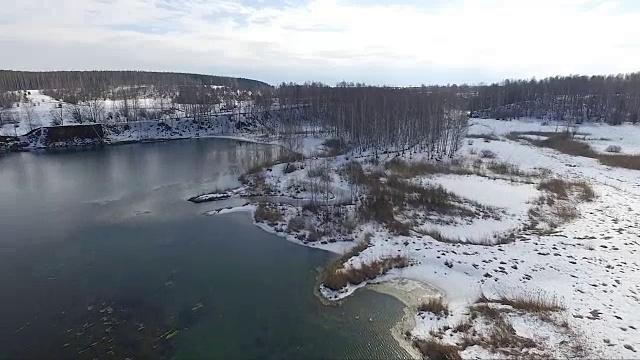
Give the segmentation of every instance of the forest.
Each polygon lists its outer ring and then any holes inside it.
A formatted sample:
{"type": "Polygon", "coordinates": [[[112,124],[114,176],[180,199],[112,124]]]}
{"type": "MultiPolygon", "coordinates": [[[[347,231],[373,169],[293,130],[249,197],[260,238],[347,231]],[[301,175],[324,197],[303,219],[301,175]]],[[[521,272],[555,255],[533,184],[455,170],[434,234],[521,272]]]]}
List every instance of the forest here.
{"type": "Polygon", "coordinates": [[[59,71],[37,72],[22,71],[0,70],[0,92],[33,89],[82,89],[89,90],[146,85],[163,86],[170,85],[175,86],[188,85],[192,86],[203,85],[223,86],[245,90],[256,90],[270,86],[266,83],[251,79],[183,73],[135,71],[59,71]]]}
{"type": "Polygon", "coordinates": [[[364,84],[341,82],[332,87],[321,82],[283,83],[275,87],[255,80],[206,75],[132,71],[82,71],[30,72],[1,70],[0,76],[0,124],[26,122],[29,131],[40,125],[58,125],[72,123],[118,123],[144,120],[163,121],[187,118],[196,122],[217,122],[222,115],[259,124],[265,132],[279,135],[321,130],[342,142],[362,151],[419,151],[428,153],[429,157],[438,159],[454,154],[465,135],[468,117],[510,119],[525,117],[579,124],[585,122],[602,122],[614,125],[626,122],[637,123],[640,111],[640,73],[603,76],[570,76],[525,80],[506,80],[494,84],[405,87],[368,86],[364,84]],[[27,89],[39,89],[41,93],[59,101],[42,122],[42,114],[35,111],[37,103],[31,100],[27,89]]]}
{"type": "Polygon", "coordinates": [[[602,122],[615,125],[627,122],[638,123],[640,111],[640,73],[603,76],[559,76],[536,80],[509,80],[489,85],[469,87],[467,96],[470,98],[469,107],[472,117],[507,119],[514,119],[525,117],[578,123],[589,122],[602,122]]]}

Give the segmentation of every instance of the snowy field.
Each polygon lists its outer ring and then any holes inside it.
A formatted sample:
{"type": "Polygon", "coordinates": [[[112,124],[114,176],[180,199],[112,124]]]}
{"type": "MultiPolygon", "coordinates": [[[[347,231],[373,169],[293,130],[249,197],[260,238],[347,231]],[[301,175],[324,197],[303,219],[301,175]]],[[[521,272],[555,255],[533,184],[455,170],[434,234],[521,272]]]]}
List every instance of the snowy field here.
{"type": "MultiPolygon", "coordinates": [[[[492,299],[504,295],[541,294],[562,304],[563,310],[553,314],[554,323],[533,314],[507,309],[504,315],[516,335],[534,339],[541,347],[524,353],[533,357],[577,357],[635,358],[640,350],[640,208],[640,178],[637,171],[604,166],[594,159],[570,156],[550,149],[535,147],[524,140],[512,141],[504,136],[513,131],[554,131],[556,126],[532,121],[505,121],[472,119],[469,134],[494,134],[499,140],[468,139],[460,151],[461,161],[477,161],[482,150],[491,150],[497,157],[491,160],[517,164],[521,171],[550,172],[549,176],[588,181],[597,194],[595,201],[574,203],[579,217],[548,232],[519,231],[515,242],[488,246],[468,244],[464,240],[517,229],[526,221],[527,214],[541,193],[536,184],[529,181],[515,181],[509,177],[447,174],[418,177],[415,181],[438,184],[461,197],[498,210],[499,219],[483,218],[452,225],[425,222],[423,226],[436,228],[447,235],[462,239],[461,243],[443,243],[429,236],[416,233],[406,236],[393,235],[382,226],[372,223],[359,226],[350,236],[356,241],[368,233],[372,234],[367,248],[345,262],[345,268],[354,268],[391,255],[403,255],[411,260],[412,266],[393,270],[369,283],[382,283],[392,280],[407,279],[424,284],[428,290],[406,302],[406,289],[396,286],[395,295],[414,308],[437,293],[448,305],[451,313],[445,317],[416,311],[408,321],[411,339],[428,339],[437,335],[439,341],[458,344],[465,339],[450,328],[468,318],[473,304],[481,293],[492,299]],[[587,344],[585,352],[570,350],[568,344],[582,341],[587,344]]],[[[579,131],[586,133],[585,141],[598,148],[613,144],[622,146],[623,153],[640,153],[640,126],[583,125],[579,131]]],[[[304,182],[306,169],[285,173],[283,164],[273,167],[264,180],[282,194],[292,194],[293,184],[304,182]]],[[[261,227],[285,236],[291,241],[340,253],[346,251],[349,243],[304,242],[295,236],[283,234],[283,224],[271,226],[261,223],[261,227]]],[[[474,345],[465,347],[460,354],[465,358],[505,357],[504,353],[474,345]]],[[[332,196],[344,195],[352,189],[334,171],[329,180],[332,196]]],[[[337,300],[346,297],[365,284],[361,283],[336,292],[321,287],[323,295],[337,300]]],[[[333,158],[314,160],[336,170],[346,163],[348,154],[333,158]]],[[[285,221],[300,214],[300,209],[285,204],[285,221]]],[[[476,320],[474,326],[480,334],[487,330],[476,320]]],[[[297,197],[312,196],[298,188],[297,197]]],[[[255,213],[255,206],[251,205],[242,209],[255,213]]]]}

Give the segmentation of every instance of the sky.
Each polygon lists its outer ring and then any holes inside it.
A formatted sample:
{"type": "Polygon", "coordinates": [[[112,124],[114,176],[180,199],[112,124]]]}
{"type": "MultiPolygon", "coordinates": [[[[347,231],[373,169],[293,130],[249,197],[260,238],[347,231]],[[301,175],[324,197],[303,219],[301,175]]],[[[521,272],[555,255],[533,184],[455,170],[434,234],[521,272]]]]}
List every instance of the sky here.
{"type": "Polygon", "coordinates": [[[508,78],[526,78],[573,74],[610,74],[640,71],[640,0],[314,0],[308,1],[238,0],[0,0],[0,69],[25,70],[138,70],[190,72],[251,78],[271,83],[317,81],[333,84],[343,80],[372,84],[405,85],[493,82],[508,78]]]}

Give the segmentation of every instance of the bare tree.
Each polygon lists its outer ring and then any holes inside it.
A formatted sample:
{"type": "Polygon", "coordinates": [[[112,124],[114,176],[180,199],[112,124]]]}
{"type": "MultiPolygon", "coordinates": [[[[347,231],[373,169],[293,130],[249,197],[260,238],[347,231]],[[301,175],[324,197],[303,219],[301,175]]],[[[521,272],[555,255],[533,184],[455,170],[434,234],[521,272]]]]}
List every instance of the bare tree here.
{"type": "Polygon", "coordinates": [[[64,118],[65,112],[63,107],[63,103],[58,103],[55,107],[50,110],[50,114],[52,121],[51,120],[51,125],[56,126],[60,125],[64,125],[64,118]]]}
{"type": "Polygon", "coordinates": [[[85,102],[85,117],[89,122],[99,123],[103,122],[105,111],[105,107],[104,103],[101,99],[97,98],[93,98],[85,102]]]}
{"type": "Polygon", "coordinates": [[[66,112],[69,118],[74,122],[80,124],[82,124],[84,120],[84,113],[83,108],[81,105],[77,104],[69,104],[66,109],[66,112]]]}
{"type": "Polygon", "coordinates": [[[41,126],[40,120],[38,115],[34,107],[33,103],[29,102],[23,104],[22,109],[23,114],[29,128],[29,131],[31,131],[35,128],[41,126]]]}

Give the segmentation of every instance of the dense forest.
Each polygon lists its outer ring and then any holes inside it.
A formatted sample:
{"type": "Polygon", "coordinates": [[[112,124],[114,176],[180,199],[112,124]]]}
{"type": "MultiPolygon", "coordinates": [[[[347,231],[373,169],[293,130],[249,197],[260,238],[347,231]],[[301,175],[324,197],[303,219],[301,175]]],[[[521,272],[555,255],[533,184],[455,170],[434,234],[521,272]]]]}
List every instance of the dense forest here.
{"type": "Polygon", "coordinates": [[[175,86],[188,85],[192,86],[203,85],[225,86],[236,89],[247,90],[255,90],[271,86],[263,82],[249,79],[206,75],[182,73],[135,71],[61,71],[39,72],[20,71],[0,70],[0,92],[33,89],[106,89],[125,86],[163,86],[170,85],[175,86]]]}
{"type": "Polygon", "coordinates": [[[595,76],[559,76],[536,80],[506,80],[501,83],[470,87],[467,94],[471,100],[469,104],[473,117],[508,119],[527,117],[579,123],[586,122],[603,122],[615,125],[625,122],[638,122],[640,111],[640,72],[625,75],[595,76]]]}

